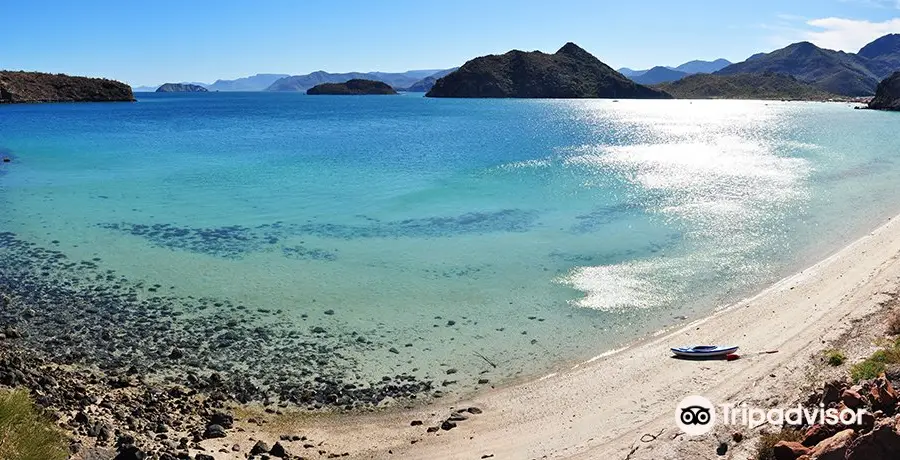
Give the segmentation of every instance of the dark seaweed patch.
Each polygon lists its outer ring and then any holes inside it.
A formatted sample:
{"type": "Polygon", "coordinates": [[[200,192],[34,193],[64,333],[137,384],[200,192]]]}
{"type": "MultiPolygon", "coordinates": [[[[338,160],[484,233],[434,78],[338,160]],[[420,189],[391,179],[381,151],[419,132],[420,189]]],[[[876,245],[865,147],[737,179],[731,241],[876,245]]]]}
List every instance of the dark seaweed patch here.
{"type": "Polygon", "coordinates": [[[615,205],[600,207],[596,208],[589,213],[576,216],[577,223],[571,227],[570,231],[574,233],[589,233],[597,231],[602,227],[617,221],[630,214],[641,209],[634,205],[626,203],[620,203],[615,205]]]}
{"type": "MultiPolygon", "coordinates": [[[[450,217],[436,217],[383,222],[366,216],[362,225],[318,224],[287,225],[280,222],[252,227],[238,225],[208,228],[185,227],[167,224],[101,223],[99,227],[145,238],[154,246],[177,250],[183,250],[226,258],[240,258],[249,253],[274,249],[288,237],[307,235],[334,239],[424,237],[447,237],[463,234],[475,234],[495,232],[523,232],[533,227],[537,218],[536,213],[522,210],[511,209],[495,212],[471,213],[450,217]]],[[[282,246],[281,251],[284,257],[309,260],[333,261],[337,259],[335,251],[298,246],[282,246]]]]}
{"type": "Polygon", "coordinates": [[[293,259],[308,260],[320,260],[333,261],[337,259],[336,252],[332,252],[319,249],[313,249],[307,248],[301,245],[290,247],[283,247],[282,251],[285,257],[293,259]]]}
{"type": "Polygon", "coordinates": [[[308,224],[296,226],[293,230],[296,234],[306,234],[321,237],[341,239],[370,238],[391,238],[412,237],[416,238],[433,237],[447,237],[466,234],[479,234],[499,232],[526,232],[536,224],[537,216],[536,212],[517,209],[509,209],[493,212],[478,212],[449,217],[435,217],[389,221],[366,218],[368,223],[361,225],[321,224],[308,224]]]}
{"type": "Polygon", "coordinates": [[[333,323],[317,328],[318,333],[294,326],[266,306],[237,305],[224,299],[182,297],[158,292],[164,288],[157,284],[133,282],[111,270],[101,270],[97,261],[70,261],[63,253],[21,240],[11,233],[0,233],[0,327],[13,326],[26,335],[15,342],[60,364],[96,365],[113,378],[122,379],[137,376],[168,381],[207,392],[222,392],[239,401],[281,401],[317,408],[327,406],[347,408],[374,406],[386,398],[413,398],[432,389],[432,382],[418,379],[408,372],[369,381],[356,377],[358,364],[345,350],[359,348],[357,333],[337,333],[333,323]]]}
{"type": "Polygon", "coordinates": [[[176,250],[183,250],[226,258],[242,258],[246,253],[261,251],[280,242],[278,225],[265,225],[256,227],[232,226],[205,228],[181,227],[169,224],[154,224],[150,225],[122,223],[107,223],[98,225],[107,229],[120,231],[135,236],[143,237],[156,246],[176,250]]]}

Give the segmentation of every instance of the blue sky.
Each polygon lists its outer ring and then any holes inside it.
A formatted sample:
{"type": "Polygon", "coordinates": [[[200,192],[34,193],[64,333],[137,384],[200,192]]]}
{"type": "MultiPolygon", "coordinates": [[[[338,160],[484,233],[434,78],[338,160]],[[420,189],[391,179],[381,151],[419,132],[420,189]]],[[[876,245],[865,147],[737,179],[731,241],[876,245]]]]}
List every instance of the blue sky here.
{"type": "Polygon", "coordinates": [[[172,1],[134,2],[118,0],[42,1],[4,2],[0,68],[34,70],[113,78],[137,85],[176,81],[211,81],[262,73],[300,74],[322,69],[330,72],[445,68],[459,65],[473,57],[513,49],[554,51],[569,40],[577,43],[613,67],[647,68],[656,65],[676,65],[691,59],[725,58],[737,62],[756,52],[775,49],[795,41],[808,40],[825,47],[855,51],[871,39],[889,32],[900,32],[900,0],[758,0],[752,1],[654,0],[632,1],[576,0],[537,1],[531,0],[374,1],[264,0],[172,1]]]}

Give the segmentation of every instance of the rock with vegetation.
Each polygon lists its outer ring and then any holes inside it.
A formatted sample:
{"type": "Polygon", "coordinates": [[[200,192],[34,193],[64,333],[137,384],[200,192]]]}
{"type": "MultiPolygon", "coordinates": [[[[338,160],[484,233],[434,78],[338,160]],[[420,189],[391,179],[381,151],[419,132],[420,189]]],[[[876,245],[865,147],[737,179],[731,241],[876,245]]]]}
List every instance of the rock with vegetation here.
{"type": "Polygon", "coordinates": [[[868,96],[873,94],[879,81],[897,69],[897,65],[900,61],[900,37],[885,36],[876,40],[862,48],[858,54],[824,49],[809,42],[799,42],[769,53],[762,53],[752,56],[743,62],[733,64],[718,71],[717,74],[728,75],[743,73],[758,73],[771,72],[791,75],[798,79],[812,84],[828,92],[846,96],[868,96]]]}
{"type": "Polygon", "coordinates": [[[156,92],[208,92],[208,89],[202,86],[193,84],[173,83],[166,83],[157,88],[156,92]]]}
{"type": "Polygon", "coordinates": [[[0,71],[0,103],[70,102],[95,102],[134,101],[132,90],[128,85],[116,81],[98,78],[76,77],[60,74],[53,74],[34,72],[12,71],[0,71]]]}
{"type": "Polygon", "coordinates": [[[735,74],[731,75],[699,74],[688,76],[680,80],[659,85],[658,87],[677,98],[684,99],[728,99],[799,100],[828,100],[837,96],[796,78],[788,75],[774,73],[763,73],[761,74],[735,74]]]}
{"type": "MultiPolygon", "coordinates": [[[[868,104],[869,108],[874,109],[883,110],[900,111],[900,72],[896,72],[881,82],[877,87],[875,96],[868,104]]],[[[900,333],[900,326],[891,326],[898,330],[900,333]]]]}
{"type": "Polygon", "coordinates": [[[23,389],[0,391],[0,458],[5,459],[38,460],[65,460],[68,456],[68,449],[67,442],[62,432],[58,430],[50,419],[37,409],[27,391],[23,389]]]}
{"type": "Polygon", "coordinates": [[[393,88],[385,83],[379,81],[359,79],[352,79],[342,83],[325,83],[317,85],[307,91],[307,95],[392,95],[397,93],[393,88]]]}
{"type": "Polygon", "coordinates": [[[623,98],[662,99],[672,97],[663,91],[642,86],[628,79],[573,43],[567,43],[554,54],[547,54],[539,51],[527,52],[514,50],[502,55],[491,55],[479,57],[467,62],[457,70],[438,80],[426,96],[432,97],[479,98],[623,98]]]}

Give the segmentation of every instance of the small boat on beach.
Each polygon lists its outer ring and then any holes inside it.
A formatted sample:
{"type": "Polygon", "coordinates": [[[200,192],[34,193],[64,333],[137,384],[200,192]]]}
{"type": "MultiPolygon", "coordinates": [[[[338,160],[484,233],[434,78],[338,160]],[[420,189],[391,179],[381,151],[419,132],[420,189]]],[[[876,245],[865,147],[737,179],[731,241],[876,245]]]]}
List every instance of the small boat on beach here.
{"type": "Polygon", "coordinates": [[[693,357],[697,358],[716,357],[723,357],[732,354],[738,350],[738,346],[697,345],[699,346],[671,348],[671,350],[676,356],[683,357],[693,357]]]}

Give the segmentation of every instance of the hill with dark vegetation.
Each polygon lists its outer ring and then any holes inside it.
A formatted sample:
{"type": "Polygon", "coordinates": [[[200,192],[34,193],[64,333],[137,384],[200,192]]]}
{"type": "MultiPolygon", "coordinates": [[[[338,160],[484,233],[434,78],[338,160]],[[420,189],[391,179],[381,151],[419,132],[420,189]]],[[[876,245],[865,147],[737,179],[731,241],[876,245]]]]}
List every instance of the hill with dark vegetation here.
{"type": "Polygon", "coordinates": [[[343,83],[323,83],[307,90],[306,94],[311,95],[387,95],[398,94],[395,90],[385,83],[378,81],[359,79],[352,79],[343,83]]]}
{"type": "Polygon", "coordinates": [[[476,58],[467,62],[457,70],[439,79],[425,96],[432,97],[478,98],[641,98],[650,99],[671,98],[664,92],[643,86],[628,79],[573,43],[567,43],[554,54],[547,54],[539,51],[527,52],[514,50],[502,55],[490,55],[476,58]]]}
{"type": "Polygon", "coordinates": [[[208,92],[208,89],[202,86],[193,84],[173,83],[166,83],[157,88],[156,92],[208,92]]]}
{"type": "Polygon", "coordinates": [[[869,102],[868,107],[872,109],[885,110],[900,111],[900,72],[896,72],[878,84],[874,98],[869,102]]]}
{"type": "Polygon", "coordinates": [[[97,102],[134,101],[134,97],[131,87],[121,82],[99,78],[75,77],[62,74],[53,74],[34,72],[10,71],[0,71],[0,103],[66,102],[97,102]]]}
{"type": "Polygon", "coordinates": [[[726,75],[742,73],[758,73],[771,72],[790,75],[798,79],[812,84],[827,92],[848,96],[867,96],[873,94],[878,83],[900,67],[900,35],[887,35],[876,40],[862,48],[858,54],[822,49],[809,42],[796,43],[770,53],[760,53],[743,62],[730,65],[716,73],[726,75]]]}
{"type": "Polygon", "coordinates": [[[770,73],[761,74],[735,74],[731,75],[699,74],[691,75],[677,81],[658,85],[659,88],[679,99],[751,99],[774,100],[829,100],[836,96],[808,83],[803,82],[789,75],[770,73]]]}
{"type": "Polygon", "coordinates": [[[631,79],[637,83],[644,85],[652,85],[679,80],[689,75],[688,73],[671,69],[667,67],[657,66],[640,75],[631,77],[631,79]]]}

